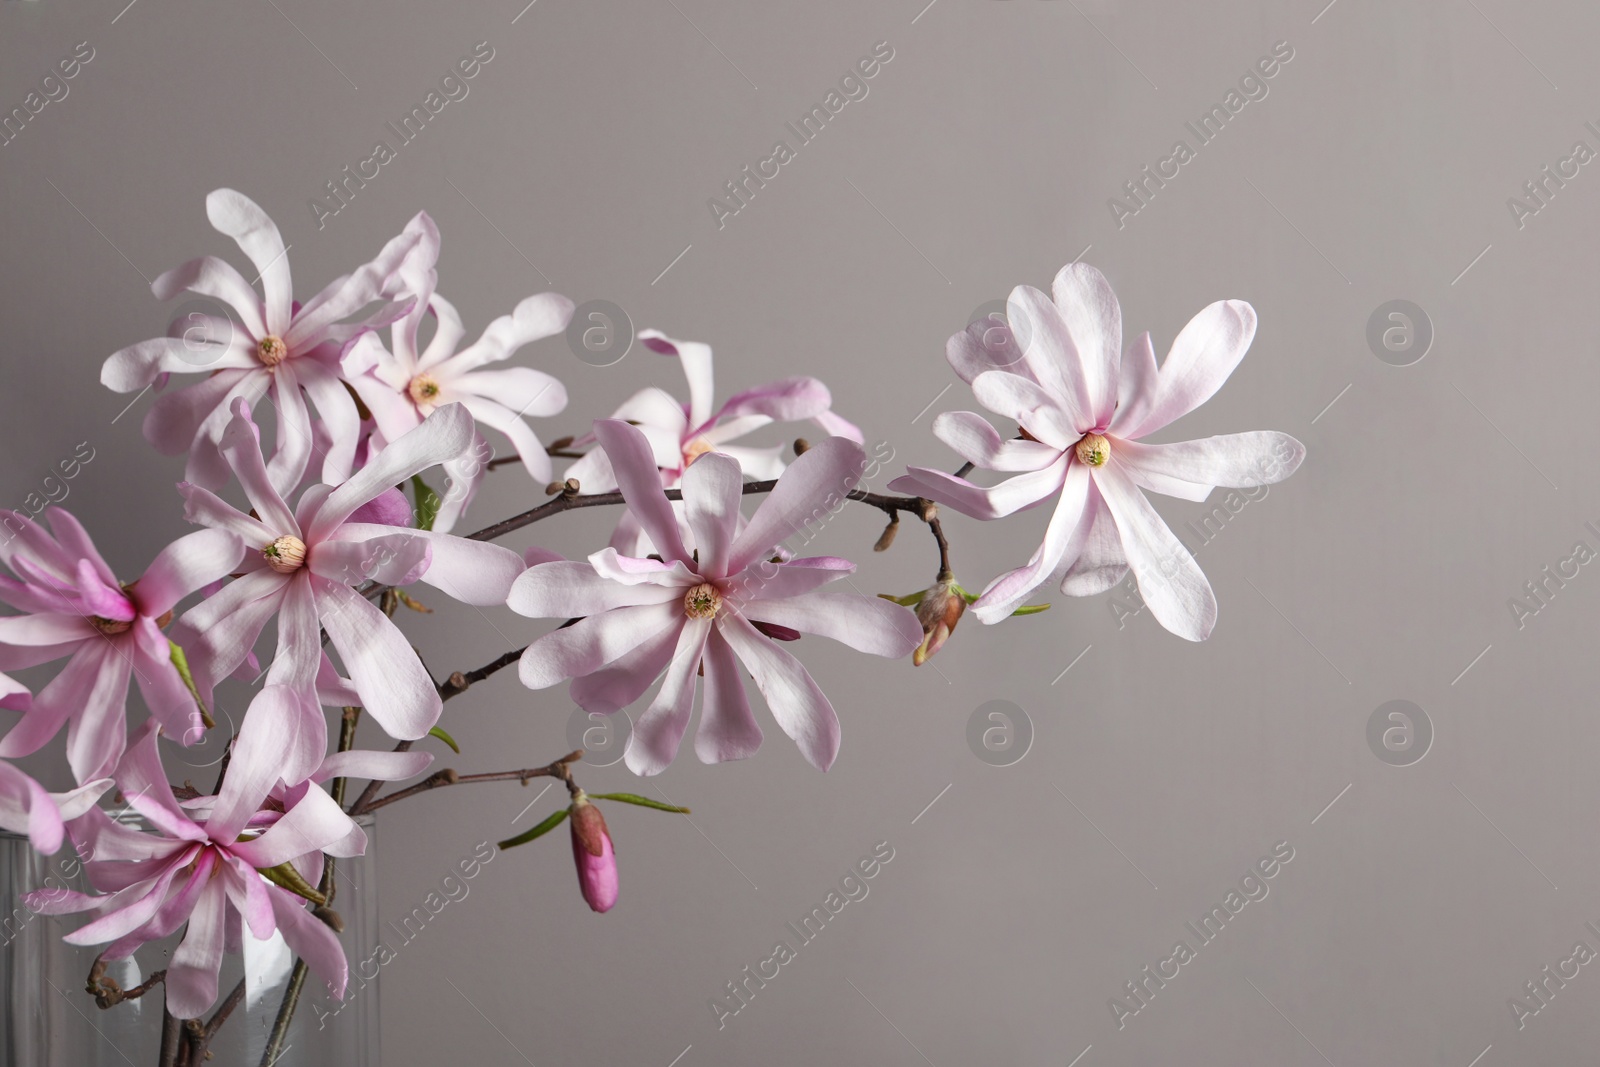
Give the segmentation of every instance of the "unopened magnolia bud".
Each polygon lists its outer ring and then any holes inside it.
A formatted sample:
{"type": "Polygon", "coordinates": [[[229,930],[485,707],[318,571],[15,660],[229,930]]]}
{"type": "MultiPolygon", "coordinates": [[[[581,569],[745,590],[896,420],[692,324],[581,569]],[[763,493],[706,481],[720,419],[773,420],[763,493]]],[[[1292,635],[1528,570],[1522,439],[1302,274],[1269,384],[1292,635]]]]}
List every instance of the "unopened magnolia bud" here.
{"type": "Polygon", "coordinates": [[[899,522],[898,512],[896,512],[884,529],[874,546],[874,552],[882,552],[887,550],[893,543],[897,534],[899,522]]]}
{"type": "Polygon", "coordinates": [[[572,445],[574,441],[574,437],[570,436],[565,436],[550,442],[547,450],[551,452],[560,451],[566,449],[572,445]]]}
{"type": "Polygon", "coordinates": [[[550,482],[544,489],[546,495],[552,496],[562,492],[564,488],[563,482],[550,482]]]}
{"type": "Polygon", "coordinates": [[[804,438],[797,438],[793,443],[793,450],[797,456],[804,454],[810,447],[810,443],[804,438]]]}
{"type": "Polygon", "coordinates": [[[913,654],[913,665],[920,666],[939,651],[952,633],[967,607],[966,599],[954,589],[953,579],[943,579],[928,589],[916,607],[916,614],[925,637],[913,654]]]}
{"type": "Polygon", "coordinates": [[[618,873],[611,839],[603,816],[580,788],[575,792],[569,811],[572,847],[582,895],[593,911],[604,913],[616,904],[619,890],[618,873]]]}

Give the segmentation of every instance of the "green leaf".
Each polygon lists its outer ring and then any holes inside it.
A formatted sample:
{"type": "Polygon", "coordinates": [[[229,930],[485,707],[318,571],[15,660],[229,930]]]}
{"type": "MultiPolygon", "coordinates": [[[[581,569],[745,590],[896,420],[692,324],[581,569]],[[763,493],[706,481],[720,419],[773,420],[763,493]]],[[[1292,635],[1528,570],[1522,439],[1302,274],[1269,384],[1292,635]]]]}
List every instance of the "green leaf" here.
{"type": "Polygon", "coordinates": [[[180,646],[169,639],[170,659],[188,691],[195,701],[200,710],[203,724],[208,728],[216,727],[216,723],[199,694],[184,652],[180,646]]]}
{"type": "Polygon", "coordinates": [[[429,735],[442,741],[458,755],[461,754],[461,749],[458,744],[449,733],[437,726],[429,730],[429,735]]]}
{"type": "Polygon", "coordinates": [[[607,794],[590,794],[590,800],[609,800],[623,802],[669,812],[688,814],[691,808],[675,806],[631,793],[611,793],[607,794]]]}
{"type": "Polygon", "coordinates": [[[419,475],[413,475],[411,480],[416,501],[417,528],[423,530],[431,530],[441,506],[441,498],[422,479],[419,475]]]}
{"type": "Polygon", "coordinates": [[[1011,614],[1013,616],[1021,616],[1037,614],[1047,610],[1052,606],[1048,603],[1043,604],[1025,605],[1014,610],[1011,614]]]}
{"type": "Polygon", "coordinates": [[[289,861],[276,867],[262,869],[258,870],[267,880],[318,905],[324,905],[328,902],[325,895],[306,881],[289,861]]]}
{"type": "Polygon", "coordinates": [[[877,594],[878,597],[903,606],[915,606],[920,602],[926,591],[924,590],[902,596],[897,596],[881,593],[877,594]]]}
{"type": "Polygon", "coordinates": [[[527,843],[547,833],[556,827],[567,818],[568,809],[561,809],[556,812],[529,830],[515,837],[499,842],[498,847],[503,850],[527,843]]]}

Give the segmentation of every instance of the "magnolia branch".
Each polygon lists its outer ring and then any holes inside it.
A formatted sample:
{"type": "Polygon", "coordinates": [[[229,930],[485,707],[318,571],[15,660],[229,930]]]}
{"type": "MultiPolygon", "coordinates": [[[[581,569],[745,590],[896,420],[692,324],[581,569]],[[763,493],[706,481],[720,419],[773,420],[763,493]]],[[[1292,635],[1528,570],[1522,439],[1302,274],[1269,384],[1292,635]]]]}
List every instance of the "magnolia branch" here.
{"type": "Polygon", "coordinates": [[[583,757],[584,751],[580,748],[543,767],[497,772],[462,775],[450,767],[437,771],[415,784],[372,801],[362,811],[371,812],[395,802],[439,788],[456,785],[506,781],[516,781],[525,786],[534,778],[547,777],[559,778],[570,784],[572,780],[570,765],[583,757]]]}

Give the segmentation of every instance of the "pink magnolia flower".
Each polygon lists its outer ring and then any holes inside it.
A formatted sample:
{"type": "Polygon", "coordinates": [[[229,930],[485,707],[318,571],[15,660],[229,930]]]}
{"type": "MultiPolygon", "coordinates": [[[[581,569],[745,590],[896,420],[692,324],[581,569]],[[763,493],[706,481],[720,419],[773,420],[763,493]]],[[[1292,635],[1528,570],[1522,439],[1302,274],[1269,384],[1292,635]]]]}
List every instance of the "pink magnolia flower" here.
{"type": "Polygon", "coordinates": [[[56,853],[63,841],[65,821],[76,819],[90,809],[113,784],[111,778],[100,778],[65,793],[50,793],[32,778],[8,763],[0,760],[0,829],[27,835],[34,848],[46,855],[56,853]]]}
{"type": "Polygon", "coordinates": [[[243,555],[244,544],[233,533],[211,530],[193,532],[166,546],[140,578],[121,584],[78,521],[59,507],[46,510],[50,532],[19,513],[0,513],[0,518],[18,535],[0,547],[0,560],[17,578],[0,577],[0,600],[25,613],[0,618],[0,667],[14,669],[71,657],[59,674],[37,694],[22,720],[0,740],[0,757],[19,757],[39,750],[67,724],[67,757],[80,784],[111,774],[123,752],[127,735],[125,711],[130,678],[135,679],[150,713],[172,737],[191,744],[204,733],[203,713],[173,662],[171,646],[162,631],[181,599],[230,573],[243,555]]]}
{"type": "MultiPolygon", "coordinates": [[[[787,378],[738,393],[715,410],[712,350],[707,344],[674,340],[654,330],[641,330],[636,338],[653,352],[678,357],[688,382],[690,399],[686,405],[656,386],[643,389],[622,404],[610,417],[635,424],[648,440],[664,488],[678,488],[685,470],[700,455],[713,451],[735,458],[745,476],[759,481],[778,477],[783,471],[782,447],[741,447],[729,443],[775,421],[812,420],[828,434],[863,442],[859,428],[831,411],[831,395],[825,383],[810,377],[787,378]]],[[[619,484],[604,450],[594,449],[568,467],[565,478],[577,478],[584,494],[615,492],[619,484]]],[[[649,550],[632,511],[625,513],[610,544],[620,552],[639,555],[649,550]]],[[[686,532],[681,507],[675,507],[681,531],[686,532]]],[[[587,434],[573,443],[584,446],[595,439],[587,434]]]]}
{"type": "Polygon", "coordinates": [[[1090,595],[1111,588],[1131,569],[1152,615],[1168,630],[1189,640],[1204,640],[1216,622],[1214,591],[1190,554],[1145,498],[1144,489],[1199,502],[1216,486],[1247,487],[1275,483],[1291,475],[1304,458],[1304,445],[1286,434],[1261,430],[1164,445],[1140,440],[1200,406],[1219,389],[1245,354],[1256,330],[1256,314],[1248,303],[1232,299],[1211,304],[1187,323],[1158,370],[1148,331],[1137,338],[1123,355],[1121,309],[1104,275],[1085,264],[1064,267],[1054,281],[1054,301],[1031,286],[1018,286],[1008,300],[1008,327],[986,320],[950,338],[946,356],[984,407],[1019,424],[1020,439],[1005,440],[984,417],[967,411],[942,414],[934,423],[934,434],[978,468],[1017,474],[988,489],[940,471],[914,467],[889,488],[926,497],[978,519],[995,519],[1058,497],[1043,543],[1028,564],[993,581],[972,609],[985,624],[1003,620],[1034,589],[1064,567],[1061,589],[1067,595],[1090,595]]]}
{"type": "Polygon", "coordinates": [[[292,511],[268,478],[256,428],[242,401],[235,401],[235,414],[219,445],[255,512],[247,515],[199,486],[181,485],[190,521],[237,534],[247,546],[241,576],[185,614],[174,627],[175,637],[189,654],[196,684],[203,696],[244,662],[269,618],[278,615],[278,641],[266,684],[287,686],[301,696],[317,750],[325,749],[325,724],[313,692],[323,659],[318,629],[325,630],[365,708],[393,737],[419,739],[435,724],[443,707],[433,682],[399,629],[355,588],[369,580],[397,586],[421,580],[468,604],[501,604],[524,563],[517,553],[496,545],[360,518],[381,516],[395,500],[394,484],[459,454],[472,440],[472,419],[460,405],[444,406],[399,438],[340,487],[310,486],[292,511]]]}
{"type": "Polygon", "coordinates": [[[620,420],[601,420],[594,427],[630,508],[662,558],[633,558],[605,548],[584,562],[551,562],[534,566],[517,579],[507,603],[528,617],[586,617],[531,642],[520,661],[521,680],[530,688],[543,689],[570,678],[573,701],[590,711],[611,712],[635,702],[664,670],[662,689],[635,727],[626,755],[627,765],[638,774],[657,774],[672,762],[688,724],[702,666],[706,688],[695,751],[705,763],[746,757],[756,751],[763,736],[749,708],[738,667],[741,662],[752,675],[779,725],[812,764],[826,771],[837,754],[840,734],[836,712],[802,665],[772,638],[794,639],[804,632],[828,636],[862,652],[891,657],[906,655],[921,642],[921,629],[911,612],[879,599],[818,589],[854,571],[848,560],[826,557],[771,561],[778,544],[843,500],[868,465],[860,445],[832,436],[798,458],[743,528],[739,527],[742,480],[738,461],[719,453],[703,453],[682,475],[686,518],[698,547],[698,559],[686,548],[660,482],[656,459],[644,433],[620,420]]]}
{"type": "Polygon", "coordinates": [[[519,303],[513,313],[494,320],[475,343],[456,351],[466,331],[455,308],[435,291],[439,234],[429,219],[417,247],[401,267],[400,278],[405,290],[417,297],[407,314],[391,327],[391,350],[386,350],[375,333],[367,333],[352,347],[344,362],[347,379],[371,412],[376,426],[370,445],[376,451],[417,425],[438,406],[461,402],[477,423],[494,428],[510,439],[530,476],[542,486],[552,479],[551,461],[524,416],[547,417],[562,412],[568,400],[564,384],[547,373],[527,367],[488,368],[511,357],[523,345],[562,333],[571,317],[574,304],[567,298],[550,292],[532,296],[519,303]],[[437,323],[433,334],[425,346],[419,336],[424,318],[431,311],[437,323]]]}
{"type": "Polygon", "coordinates": [[[255,202],[231,189],[217,189],[207,196],[207,217],[218,231],[233,238],[260,274],[262,298],[235,268],[213,256],[196,258],[160,276],[151,287],[158,299],[168,300],[185,291],[224,302],[238,315],[240,329],[220,320],[174,323],[174,336],[151,339],[113,353],[102,368],[101,383],[118,392],[140,391],[173,373],[204,373],[204,381],[159,397],[145,418],[144,435],[163,454],[189,453],[186,477],[195,484],[220,489],[228,473],[217,447],[237,399],[251,407],[266,394],[278,409],[278,443],[268,468],[275,485],[284,493],[300,484],[315,444],[306,398],[317,408],[331,443],[324,456],[322,480],[336,484],[349,476],[357,442],[359,416],[354,402],[341,380],[340,357],[355,338],[374,326],[392,321],[405,308],[391,303],[358,321],[346,321],[374,301],[390,301],[396,294],[396,271],[432,221],[420,214],[371,261],[325,287],[302,306],[294,303],[287,249],[275,224],[255,202]],[[221,345],[197,342],[195,334],[227,338],[221,345]]]}
{"type": "Polygon", "coordinates": [[[107,896],[48,889],[29,895],[29,906],[44,914],[91,913],[93,920],[64,939],[75,945],[109,944],[101,959],[124,960],[145,943],[164,938],[188,925],[166,968],[167,1009],[180,1018],[198,1017],[214,1005],[227,931],[240,925],[259,941],[277,934],[325,980],[334,996],[342,997],[347,977],[347,962],[334,932],[307,911],[304,899],[265,880],[259,872],[290,864],[308,883],[320,876],[321,855],[352,856],[365,852],[366,835],[322,788],[308,787],[290,802],[263,804],[280,776],[281,737],[295,732],[300,713],[296,696],[281,687],[268,686],[255,698],[241,728],[222,788],[199,816],[176,801],[157,752],[158,724],[152,721],[138,734],[117,772],[117,782],[128,803],[156,829],[146,834],[112,820],[103,810],[93,809],[73,829],[90,883],[107,896]]]}
{"type": "Polygon", "coordinates": [[[571,842],[582,895],[593,911],[601,913],[609,911],[616,903],[619,893],[618,873],[613,846],[603,815],[582,790],[578,790],[569,809],[571,842]]]}

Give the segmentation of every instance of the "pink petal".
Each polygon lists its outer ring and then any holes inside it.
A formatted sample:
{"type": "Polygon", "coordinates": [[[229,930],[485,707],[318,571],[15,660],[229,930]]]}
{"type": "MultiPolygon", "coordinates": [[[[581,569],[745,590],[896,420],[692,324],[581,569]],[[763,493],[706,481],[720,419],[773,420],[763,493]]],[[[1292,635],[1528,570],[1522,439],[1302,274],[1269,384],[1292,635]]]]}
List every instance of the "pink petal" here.
{"type": "Polygon", "coordinates": [[[506,600],[507,605],[519,614],[535,618],[592,616],[618,607],[675,602],[682,599],[683,589],[647,583],[623,584],[602,576],[587,562],[560,561],[543,564],[524,571],[515,581],[506,600]]]}
{"type": "Polygon", "coordinates": [[[1057,398],[1040,385],[1027,378],[1005,372],[989,372],[978,377],[972,384],[974,396],[985,408],[1016,422],[1038,440],[1059,450],[1069,448],[1093,425],[1080,416],[1064,409],[1057,398]]]}
{"type": "Polygon", "coordinates": [[[326,725],[320,709],[311,705],[287,686],[267,685],[252,699],[234,744],[227,774],[204,829],[212,840],[231,846],[258,811],[271,789],[281,780],[291,787],[313,776],[325,756],[327,740],[326,725]]]}
{"type": "Polygon", "coordinates": [[[158,750],[159,724],[149,720],[133,737],[126,753],[117,769],[116,780],[128,803],[166,836],[186,841],[205,841],[207,836],[179,805],[173,793],[158,750]]]}
{"type": "Polygon", "coordinates": [[[276,225],[254,201],[232,189],[222,188],[209,193],[206,204],[208,218],[214,228],[233,239],[259,272],[265,294],[265,325],[270,333],[281,336],[289,325],[293,295],[290,271],[283,240],[276,225]]]}
{"type": "Polygon", "coordinates": [[[204,735],[205,729],[199,707],[171,661],[171,645],[149,616],[139,619],[132,631],[135,653],[134,676],[145,704],[171,740],[185,746],[195,743],[204,735]]]}
{"type": "MultiPolygon", "coordinates": [[[[277,536],[301,533],[291,511],[269,476],[268,468],[262,457],[259,432],[243,400],[234,400],[232,407],[232,418],[220,441],[220,450],[232,469],[252,507],[268,530],[277,530],[277,536]]],[[[280,429],[285,421],[280,418],[280,429]]]]}
{"type": "Polygon", "coordinates": [[[49,714],[57,702],[71,708],[66,747],[69,764],[77,781],[84,782],[111,774],[122,755],[126,741],[126,703],[132,665],[131,650],[116,642],[102,642],[98,657],[83,651],[72,659],[58,677],[35,698],[33,714],[49,714]]]}
{"type": "Polygon", "coordinates": [[[1090,483],[1089,467],[1073,462],[1068,468],[1062,490],[1040,546],[1026,565],[1001,576],[991,583],[973,607],[974,614],[986,624],[993,624],[1009,616],[1014,607],[1054,573],[1064,560],[1070,561],[1074,543],[1087,535],[1088,524],[1084,515],[1090,483]]]}
{"type": "Polygon", "coordinates": [[[658,552],[667,560],[682,560],[687,563],[691,558],[681,539],[677,520],[662,490],[655,460],[644,436],[638,429],[618,420],[597,420],[594,424],[594,432],[609,458],[623,496],[658,552]]]}
{"type": "Polygon", "coordinates": [[[412,509],[404,493],[398,489],[392,487],[385,490],[372,500],[358,508],[352,513],[347,524],[374,524],[410,528],[412,524],[412,509]]]}
{"type": "Polygon", "coordinates": [[[443,706],[432,681],[405,637],[385,615],[363,597],[345,586],[322,582],[316,589],[324,627],[338,652],[355,686],[364,699],[366,709],[391,736],[401,740],[414,740],[426,734],[437,722],[443,706]]]}
{"type": "Polygon", "coordinates": [[[324,980],[331,994],[338,999],[343,999],[347,984],[348,966],[344,952],[337,937],[327,925],[312,915],[302,900],[285,890],[272,886],[269,890],[278,928],[292,952],[306,961],[310,968],[324,980]]]}
{"type": "Polygon", "coordinates": [[[311,521],[307,543],[325,539],[358,508],[389,488],[432,466],[447,461],[464,451],[472,441],[473,428],[471,416],[460,404],[439,407],[418,426],[392,443],[328,496],[311,521]]]}
{"type": "Polygon", "coordinates": [[[1081,539],[1082,545],[1063,577],[1060,590],[1068,596],[1091,596],[1109,590],[1121,582],[1128,572],[1128,564],[1114,520],[1092,478],[1085,509],[1086,515],[1074,536],[1081,539]]]}
{"type": "Polygon", "coordinates": [[[354,401],[343,383],[331,372],[320,364],[310,360],[297,360],[294,374],[320,417],[319,429],[327,435],[328,444],[321,472],[322,481],[336,486],[349,478],[352,471],[361,428],[359,414],[354,401]]]}
{"type": "Polygon", "coordinates": [[[1094,478],[1116,522],[1124,551],[1139,586],[1140,594],[1158,622],[1177,635],[1191,641],[1205,640],[1215,625],[1217,610],[1215,597],[1209,583],[1191,555],[1129,478],[1112,464],[1096,470],[1094,478]]]}
{"type": "Polygon", "coordinates": [[[699,556],[698,572],[709,578],[721,578],[727,576],[730,551],[740,518],[743,480],[738,462],[726,456],[710,453],[701,456],[685,471],[682,481],[685,510],[699,556]]]}
{"type": "Polygon", "coordinates": [[[857,569],[853,563],[837,557],[804,557],[779,564],[767,559],[758,561],[732,579],[727,585],[726,594],[737,603],[758,599],[775,599],[805,594],[826,584],[847,577],[857,569]]]}
{"type": "Polygon", "coordinates": [[[714,421],[719,422],[751,415],[763,415],[777,421],[796,421],[818,417],[830,408],[832,401],[831,393],[823,382],[813,377],[792,377],[740,392],[731,397],[718,412],[714,421]]]}
{"type": "Polygon", "coordinates": [[[191,593],[230,574],[243,558],[244,546],[238,534],[222,530],[199,530],[180,538],[164,548],[133,586],[132,593],[141,613],[152,618],[157,618],[175,607],[178,602],[191,593]]]}
{"type": "Polygon", "coordinates": [[[269,529],[258,519],[236,509],[209,490],[187,482],[178,483],[178,489],[185,501],[185,519],[191,523],[233,533],[241,539],[245,551],[260,551],[272,543],[279,534],[269,529]]]}
{"type": "Polygon", "coordinates": [[[1203,404],[1222,386],[1248,350],[1256,331],[1257,319],[1253,308],[1245,301],[1227,300],[1211,304],[1194,317],[1177,336],[1158,374],[1154,398],[1149,402],[1148,414],[1137,424],[1119,428],[1118,435],[1138,439],[1156,431],[1203,404]]]}
{"type": "Polygon", "coordinates": [[[923,640],[922,628],[912,611],[882,599],[851,593],[816,591],[780,599],[756,599],[741,606],[745,618],[831,638],[861,652],[895,658],[909,655],[923,640]]]}
{"type": "Polygon", "coordinates": [[[1115,436],[1128,437],[1128,428],[1137,428],[1145,419],[1157,395],[1158,370],[1150,333],[1146,330],[1130,344],[1122,358],[1119,382],[1117,409],[1110,422],[1108,432],[1115,436]]]}
{"type": "Polygon", "coordinates": [[[736,538],[729,553],[727,573],[742,571],[758,559],[768,557],[781,542],[799,532],[834,508],[841,506],[868,466],[864,450],[857,444],[841,437],[832,437],[809,449],[791,464],[736,538]]]}
{"type": "Polygon", "coordinates": [[[917,467],[908,468],[908,473],[890,482],[888,488],[892,491],[925,497],[971,517],[986,520],[1003,517],[1038,505],[1051,497],[1062,485],[1072,459],[1071,453],[1061,453],[1055,462],[1039,471],[1019,474],[987,489],[943,471],[917,467]]]}
{"type": "MultiPolygon", "coordinates": [[[[1008,300],[1007,317],[1014,336],[1024,349],[1024,361],[1043,393],[1051,398],[1052,404],[1061,414],[1061,421],[1081,433],[1095,426],[1094,407],[1084,366],[1085,360],[1079,353],[1061,312],[1045,293],[1029,285],[1015,287],[1008,300]]],[[[977,378],[972,384],[976,393],[977,378]]],[[[979,397],[987,408],[991,405],[979,397]]]]}
{"type": "MultiPolygon", "coordinates": [[[[304,478],[313,453],[318,447],[308,408],[300,387],[298,366],[314,365],[310,358],[283,362],[274,371],[271,395],[277,409],[277,429],[275,446],[266,468],[273,486],[285,497],[291,494],[304,478]]],[[[327,465],[336,465],[334,458],[330,453],[327,465]]]]}
{"type": "Polygon", "coordinates": [[[718,630],[753,677],[781,729],[797,743],[803,756],[818,769],[826,771],[836,757],[840,741],[840,727],[833,707],[800,663],[775,643],[760,633],[747,621],[735,615],[724,614],[718,620],[718,630]]]}
{"type": "Polygon", "coordinates": [[[167,1011],[179,1018],[196,1018],[208,1011],[217,999],[219,970],[224,950],[224,923],[226,908],[226,891],[223,882],[212,879],[201,890],[191,913],[185,935],[171,958],[165,983],[167,1011]]]}
{"type": "Polygon", "coordinates": [[[1053,282],[1054,302],[1066,326],[1078,356],[1077,368],[1081,374],[1089,405],[1088,412],[1095,427],[1105,427],[1111,419],[1117,400],[1120,360],[1122,353],[1122,317],[1119,303],[1108,281],[1100,271],[1085,263],[1074,263],[1061,268],[1053,282]]]}
{"type": "Polygon", "coordinates": [[[359,829],[327,792],[314,787],[307,791],[304,797],[269,829],[254,839],[232,845],[230,851],[253,867],[263,869],[277,866],[307,853],[323,851],[326,847],[343,840],[359,829]]]}
{"type": "Polygon", "coordinates": [[[253,338],[262,338],[270,333],[262,316],[262,301],[250,284],[230,263],[213,256],[203,256],[186,262],[160,275],[151,286],[157,300],[168,301],[186,291],[227,303],[239,316],[245,331],[253,338]]]}
{"type": "Polygon", "coordinates": [[[665,355],[674,355],[678,357],[687,381],[691,398],[688,415],[689,426],[701,427],[710,418],[714,396],[713,356],[710,346],[699,342],[679,341],[668,337],[653,328],[638,331],[636,337],[641,343],[652,350],[665,355]]]}
{"type": "Polygon", "coordinates": [[[745,758],[754,754],[762,743],[763,735],[752,713],[733,650],[719,628],[715,628],[707,639],[703,652],[704,686],[701,715],[695,741],[695,752],[702,762],[712,763],[745,758]]]}
{"type": "Polygon", "coordinates": [[[989,422],[980,415],[970,412],[945,412],[936,417],[932,425],[934,435],[968,461],[984,469],[1008,472],[1027,472],[1040,470],[1050,465],[1060,456],[1062,450],[1040,442],[1020,439],[1004,440],[989,422]]]}
{"type": "Polygon", "coordinates": [[[460,397],[460,402],[473,416],[476,421],[497,430],[509,439],[526,469],[537,482],[546,483],[551,479],[553,469],[549,457],[534,431],[521,419],[520,414],[492,400],[480,396],[467,394],[460,397]]]}
{"type": "Polygon", "coordinates": [[[286,686],[308,698],[312,692],[322,656],[320,639],[319,608],[312,589],[312,575],[303,570],[290,576],[279,610],[277,632],[277,647],[266,678],[267,686],[286,686]]]}
{"type": "Polygon", "coordinates": [[[619,659],[657,633],[669,629],[675,634],[687,619],[679,602],[618,608],[585,618],[573,625],[556,630],[530,643],[521,659],[519,671],[522,683],[531,690],[547,688],[567,679],[588,674],[619,659]]]}
{"type": "Polygon", "coordinates": [[[329,754],[313,777],[314,782],[321,783],[339,777],[387,781],[400,781],[419,775],[433,763],[435,758],[432,753],[413,751],[400,752],[363,750],[350,750],[329,754]]]}
{"type": "Polygon", "coordinates": [[[544,293],[526,298],[518,304],[511,315],[499,317],[490,324],[480,339],[445,362],[456,372],[476,369],[488,363],[504,360],[528,343],[558,334],[566,329],[574,310],[573,301],[554,293],[544,293]]]}
{"type": "Polygon", "coordinates": [[[990,316],[969,324],[964,331],[953,335],[947,341],[946,350],[947,360],[961,379],[970,385],[979,375],[992,370],[1000,370],[1037,380],[1025,360],[1023,351],[1009,324],[1001,316],[990,316]]]}
{"type": "Polygon", "coordinates": [[[335,539],[323,540],[312,546],[306,562],[311,572],[327,580],[350,586],[359,585],[369,579],[390,585],[405,585],[415,581],[429,568],[433,557],[429,539],[412,530],[396,531],[394,527],[347,523],[334,532],[335,539]]]}
{"type": "Polygon", "coordinates": [[[98,578],[113,591],[120,590],[120,584],[115,574],[97,550],[87,532],[76,518],[64,509],[52,506],[46,509],[45,514],[55,539],[67,554],[78,559],[80,571],[82,562],[87,561],[98,578]]]}
{"type": "Polygon", "coordinates": [[[1167,444],[1149,444],[1133,441],[1118,441],[1114,446],[1114,462],[1120,461],[1137,472],[1165,476],[1203,485],[1245,488],[1278,483],[1291,475],[1305,458],[1305,446],[1293,437],[1276,431],[1253,431],[1167,444]]]}
{"type": "Polygon", "coordinates": [[[332,326],[350,317],[366,306],[385,297],[402,262],[423,237],[423,216],[413,220],[401,234],[389,241],[374,259],[327,287],[306,304],[281,336],[293,352],[311,346],[322,339],[332,326]]]}
{"type": "Polygon", "coordinates": [[[648,636],[635,648],[603,667],[572,679],[569,694],[573,702],[588,712],[611,714],[634,703],[667,668],[677,646],[679,634],[678,627],[665,627],[648,636]]]}
{"type": "Polygon", "coordinates": [[[634,773],[645,776],[658,774],[669,766],[676,754],[691,715],[702,651],[712,628],[710,619],[691,619],[683,626],[665,678],[656,699],[634,727],[625,755],[626,764],[634,773]]]}
{"type": "Polygon", "coordinates": [[[54,799],[35,780],[9,764],[0,761],[0,828],[15,833],[28,835],[34,848],[45,855],[53,854],[60,848],[64,835],[63,819],[54,799]]]}

